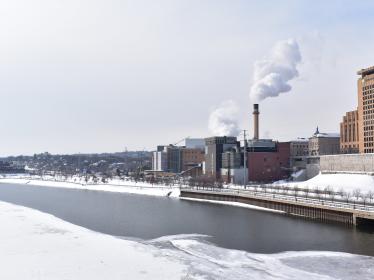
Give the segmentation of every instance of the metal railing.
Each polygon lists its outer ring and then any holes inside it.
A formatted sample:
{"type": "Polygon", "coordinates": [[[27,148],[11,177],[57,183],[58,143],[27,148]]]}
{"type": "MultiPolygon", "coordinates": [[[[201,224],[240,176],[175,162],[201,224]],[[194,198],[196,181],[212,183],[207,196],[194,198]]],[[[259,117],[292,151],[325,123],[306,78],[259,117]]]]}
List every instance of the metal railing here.
{"type": "Polygon", "coordinates": [[[358,211],[373,212],[374,214],[374,205],[370,204],[364,204],[353,202],[354,203],[330,200],[325,198],[314,198],[310,197],[300,196],[289,194],[283,194],[272,192],[267,192],[260,190],[241,189],[225,188],[203,187],[196,187],[190,186],[188,187],[182,187],[180,191],[187,190],[191,190],[208,192],[215,193],[224,193],[233,195],[248,196],[253,198],[268,199],[276,200],[280,202],[284,201],[302,203],[312,205],[325,206],[333,208],[342,209],[350,209],[358,211]]]}

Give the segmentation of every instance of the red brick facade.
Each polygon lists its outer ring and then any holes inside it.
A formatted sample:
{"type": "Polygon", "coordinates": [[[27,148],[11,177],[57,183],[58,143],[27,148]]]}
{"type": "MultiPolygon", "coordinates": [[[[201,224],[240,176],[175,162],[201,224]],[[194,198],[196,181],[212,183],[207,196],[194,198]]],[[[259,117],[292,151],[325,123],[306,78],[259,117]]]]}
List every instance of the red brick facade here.
{"type": "Polygon", "coordinates": [[[269,182],[289,178],[290,158],[290,142],[284,142],[282,143],[277,143],[277,152],[248,152],[248,177],[249,181],[254,182],[269,182]]]}

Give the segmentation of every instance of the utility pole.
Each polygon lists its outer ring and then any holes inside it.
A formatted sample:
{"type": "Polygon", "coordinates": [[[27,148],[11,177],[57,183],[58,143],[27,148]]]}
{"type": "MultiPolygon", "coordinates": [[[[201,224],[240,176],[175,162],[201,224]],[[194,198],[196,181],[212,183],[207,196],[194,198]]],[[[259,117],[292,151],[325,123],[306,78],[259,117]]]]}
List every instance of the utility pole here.
{"type": "Polygon", "coordinates": [[[243,184],[245,189],[248,181],[247,171],[248,173],[247,162],[247,147],[246,132],[248,131],[244,130],[243,129],[244,151],[244,179],[243,184]]]}

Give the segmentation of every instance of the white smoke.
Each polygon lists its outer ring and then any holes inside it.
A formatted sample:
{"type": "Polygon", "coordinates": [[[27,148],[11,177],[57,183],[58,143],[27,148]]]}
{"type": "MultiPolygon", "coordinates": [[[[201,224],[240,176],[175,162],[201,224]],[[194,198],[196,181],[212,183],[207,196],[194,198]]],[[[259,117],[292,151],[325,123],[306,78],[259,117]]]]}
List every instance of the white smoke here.
{"type": "Polygon", "coordinates": [[[269,59],[256,62],[254,66],[254,73],[253,84],[250,91],[250,97],[253,102],[256,103],[270,97],[276,97],[283,93],[288,92],[293,88],[287,83],[298,76],[297,66],[301,61],[301,55],[298,43],[293,39],[288,40],[279,42],[274,46],[269,59]]]}
{"type": "Polygon", "coordinates": [[[210,114],[209,121],[209,131],[215,136],[238,136],[240,130],[237,122],[239,109],[235,102],[230,100],[224,102],[210,114]]]}

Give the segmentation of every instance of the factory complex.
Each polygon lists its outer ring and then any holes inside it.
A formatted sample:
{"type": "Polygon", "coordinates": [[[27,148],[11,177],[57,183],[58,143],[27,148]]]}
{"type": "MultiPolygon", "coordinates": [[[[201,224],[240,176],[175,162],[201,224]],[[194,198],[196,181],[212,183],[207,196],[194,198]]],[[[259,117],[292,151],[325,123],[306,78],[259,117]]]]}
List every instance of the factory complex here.
{"type": "Polygon", "coordinates": [[[180,176],[203,177],[222,182],[235,184],[266,183],[282,180],[304,181],[321,173],[374,173],[374,167],[374,136],[374,67],[359,70],[358,89],[358,106],[357,110],[346,113],[340,125],[340,133],[326,133],[316,128],[309,138],[299,138],[284,142],[260,138],[260,109],[259,104],[253,104],[253,138],[247,139],[246,130],[240,138],[231,136],[217,136],[206,138],[187,138],[178,143],[160,146],[152,153],[152,170],[148,172],[154,176],[180,176]],[[360,162],[360,168],[358,168],[354,162],[360,162]]]}

